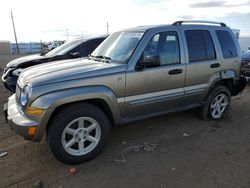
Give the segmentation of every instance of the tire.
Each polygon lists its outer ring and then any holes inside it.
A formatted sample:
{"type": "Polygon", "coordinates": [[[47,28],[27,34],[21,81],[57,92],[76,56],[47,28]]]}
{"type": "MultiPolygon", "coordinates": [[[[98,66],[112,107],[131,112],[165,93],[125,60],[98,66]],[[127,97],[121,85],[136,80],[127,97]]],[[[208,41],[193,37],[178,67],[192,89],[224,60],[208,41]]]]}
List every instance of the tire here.
{"type": "Polygon", "coordinates": [[[64,163],[71,164],[79,164],[85,162],[94,158],[101,152],[104,147],[110,132],[110,123],[106,115],[102,110],[95,106],[87,103],[83,104],[75,104],[68,107],[64,110],[58,112],[50,123],[48,131],[48,141],[51,151],[57,159],[64,163]]]}
{"type": "Polygon", "coordinates": [[[227,87],[223,86],[216,86],[209,95],[204,105],[201,109],[201,113],[200,115],[201,119],[206,120],[215,120],[222,119],[227,113],[230,107],[231,99],[231,94],[227,87]]]}

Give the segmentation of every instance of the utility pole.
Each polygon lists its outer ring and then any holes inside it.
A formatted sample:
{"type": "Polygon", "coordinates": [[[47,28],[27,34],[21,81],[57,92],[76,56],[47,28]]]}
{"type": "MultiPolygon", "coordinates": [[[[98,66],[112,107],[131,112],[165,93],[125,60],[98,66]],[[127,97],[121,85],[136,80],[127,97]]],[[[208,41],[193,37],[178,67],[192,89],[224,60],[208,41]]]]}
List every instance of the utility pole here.
{"type": "Polygon", "coordinates": [[[11,16],[13,28],[15,39],[17,50],[18,55],[19,53],[19,48],[17,39],[15,27],[13,15],[11,10],[11,16]]]}
{"type": "Polygon", "coordinates": [[[109,35],[109,23],[107,21],[107,26],[106,24],[107,30],[107,35],[109,35]]]}

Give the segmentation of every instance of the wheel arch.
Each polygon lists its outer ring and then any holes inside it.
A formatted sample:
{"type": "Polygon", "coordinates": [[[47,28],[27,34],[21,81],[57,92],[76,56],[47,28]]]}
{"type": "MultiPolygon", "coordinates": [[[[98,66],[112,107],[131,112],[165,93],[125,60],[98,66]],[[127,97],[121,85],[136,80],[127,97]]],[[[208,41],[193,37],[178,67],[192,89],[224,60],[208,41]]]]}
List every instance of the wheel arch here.
{"type": "Polygon", "coordinates": [[[225,71],[218,72],[212,75],[209,80],[207,90],[205,92],[203,97],[203,101],[205,101],[209,95],[213,90],[215,88],[219,85],[225,86],[230,92],[232,97],[233,96],[234,96],[238,94],[238,93],[235,89],[236,80],[237,76],[234,70],[223,70],[225,71]]]}
{"type": "Polygon", "coordinates": [[[117,103],[117,99],[113,92],[109,88],[98,86],[99,87],[83,88],[79,88],[67,90],[59,91],[51,93],[46,94],[38,98],[33,102],[31,106],[37,108],[46,109],[44,116],[35,136],[34,140],[40,140],[44,134],[47,128],[47,126],[51,120],[55,115],[55,114],[71,105],[78,103],[86,103],[94,105],[101,109],[107,116],[110,121],[112,125],[118,125],[121,121],[121,113],[119,107],[117,103]]]}

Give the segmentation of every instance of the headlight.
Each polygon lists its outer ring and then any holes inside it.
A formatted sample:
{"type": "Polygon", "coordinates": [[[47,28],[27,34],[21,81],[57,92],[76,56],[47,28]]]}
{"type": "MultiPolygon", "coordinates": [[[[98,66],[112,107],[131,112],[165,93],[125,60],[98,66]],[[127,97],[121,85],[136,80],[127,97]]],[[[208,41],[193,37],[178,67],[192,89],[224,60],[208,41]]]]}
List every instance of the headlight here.
{"type": "Polygon", "coordinates": [[[16,76],[18,77],[23,71],[24,70],[20,68],[15,70],[11,73],[13,74],[11,75],[16,76]]]}
{"type": "Polygon", "coordinates": [[[20,97],[20,101],[22,106],[26,106],[27,103],[31,94],[32,90],[32,89],[28,84],[27,87],[26,85],[21,93],[20,97]]]}

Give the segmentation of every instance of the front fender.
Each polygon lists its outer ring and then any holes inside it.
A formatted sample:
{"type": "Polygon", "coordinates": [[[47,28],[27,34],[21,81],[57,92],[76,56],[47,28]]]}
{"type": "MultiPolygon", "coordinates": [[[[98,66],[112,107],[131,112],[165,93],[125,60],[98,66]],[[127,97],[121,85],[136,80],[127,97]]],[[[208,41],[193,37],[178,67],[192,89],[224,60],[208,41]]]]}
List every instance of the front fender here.
{"type": "Polygon", "coordinates": [[[44,132],[50,118],[56,108],[62,105],[67,104],[74,102],[82,101],[92,99],[100,99],[105,101],[109,107],[112,114],[113,118],[115,124],[119,124],[120,121],[121,123],[121,113],[117,102],[117,98],[111,89],[107,87],[103,86],[92,86],[90,87],[85,87],[70,89],[61,90],[45,94],[41,96],[40,96],[31,103],[31,107],[39,108],[41,109],[45,109],[45,112],[42,117],[38,132],[35,139],[38,140],[41,138],[44,132]]]}

